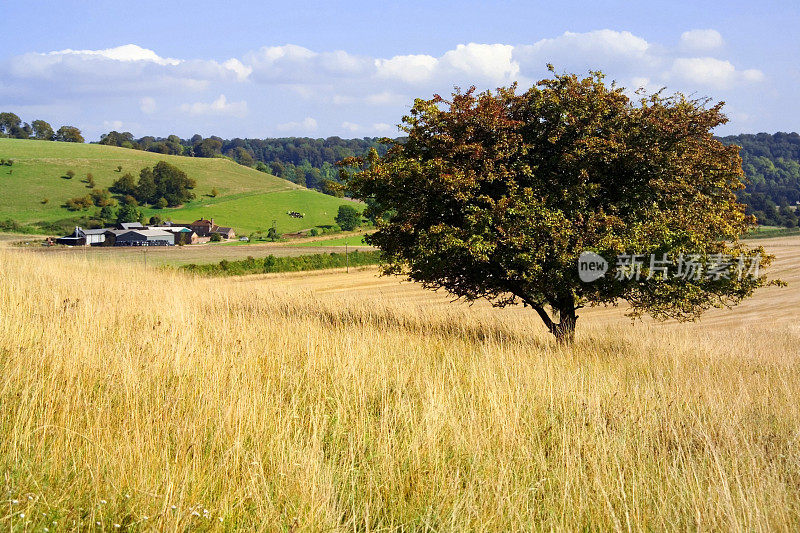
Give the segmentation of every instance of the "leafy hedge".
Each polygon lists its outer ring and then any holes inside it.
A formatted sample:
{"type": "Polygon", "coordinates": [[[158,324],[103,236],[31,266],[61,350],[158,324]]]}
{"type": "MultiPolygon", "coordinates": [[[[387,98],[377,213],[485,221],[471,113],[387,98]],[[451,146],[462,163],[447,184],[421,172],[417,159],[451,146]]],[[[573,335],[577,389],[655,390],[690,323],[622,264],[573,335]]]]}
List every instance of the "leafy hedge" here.
{"type": "Polygon", "coordinates": [[[334,253],[312,254],[288,257],[278,257],[270,255],[262,259],[258,259],[251,257],[243,260],[235,261],[223,260],[218,263],[204,264],[190,264],[180,267],[190,272],[211,276],[231,276],[270,273],[303,271],[341,268],[348,265],[354,267],[379,264],[381,255],[376,251],[354,251],[346,255],[342,253],[334,253]]]}

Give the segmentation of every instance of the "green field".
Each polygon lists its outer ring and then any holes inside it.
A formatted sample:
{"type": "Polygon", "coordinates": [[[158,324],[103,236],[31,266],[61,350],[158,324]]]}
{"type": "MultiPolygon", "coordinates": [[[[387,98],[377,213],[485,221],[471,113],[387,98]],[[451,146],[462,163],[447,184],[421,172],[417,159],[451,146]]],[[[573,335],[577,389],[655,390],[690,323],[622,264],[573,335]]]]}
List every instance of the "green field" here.
{"type": "Polygon", "coordinates": [[[0,183],[3,193],[0,197],[0,220],[10,219],[25,225],[41,222],[55,222],[90,214],[95,210],[72,212],[61,206],[69,198],[86,195],[90,190],[84,180],[87,173],[92,173],[97,188],[108,188],[122,173],[129,172],[137,176],[141,169],[163,160],[175,165],[197,181],[196,199],[179,208],[142,210],[147,217],[157,213],[162,219],[186,222],[201,217],[214,218],[216,223],[232,227],[240,234],[268,228],[275,219],[279,233],[285,233],[333,223],[339,205],[350,202],[300,187],[283,179],[242,166],[223,158],[210,159],[166,155],[101,145],[10,139],[2,138],[0,142],[0,158],[14,160],[13,166],[0,166],[0,183]],[[291,218],[285,213],[290,210],[305,213],[304,219],[291,218]],[[75,178],[67,179],[63,177],[69,169],[75,172],[75,178]],[[213,198],[208,195],[215,187],[219,194],[213,198]],[[122,166],[122,172],[117,172],[117,166],[122,166]]]}
{"type": "Polygon", "coordinates": [[[346,246],[344,245],[353,246],[368,246],[364,241],[364,235],[350,235],[350,236],[319,240],[315,240],[298,244],[298,246],[346,246]]]}

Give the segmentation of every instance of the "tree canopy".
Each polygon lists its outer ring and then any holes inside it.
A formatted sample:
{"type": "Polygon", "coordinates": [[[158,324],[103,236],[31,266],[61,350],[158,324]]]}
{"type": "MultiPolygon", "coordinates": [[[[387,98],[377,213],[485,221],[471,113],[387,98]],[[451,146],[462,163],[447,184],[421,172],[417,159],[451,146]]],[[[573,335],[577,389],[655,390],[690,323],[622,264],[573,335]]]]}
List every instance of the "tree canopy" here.
{"type": "Polygon", "coordinates": [[[417,99],[401,127],[409,136],[404,143],[395,142],[383,158],[373,151],[367,158],[344,160],[343,165],[359,169],[346,180],[352,195],[368,202],[366,216],[375,219],[379,229],[365,240],[381,249],[386,273],[403,274],[429,288],[446,290],[467,301],[485,297],[498,307],[520,302],[533,308],[558,340],[572,340],[579,309],[588,305],[608,305],[626,299],[634,317],[646,312],[657,318],[694,319],[707,308],[734,305],[768,282],[762,273],[742,276],[742,264],[767,266],[771,259],[761,248],[749,249],[737,240],[753,224],[734,194],[742,187],[741,160],[736,147],[726,147],[711,135],[712,129],[726,121],[719,104],[687,99],[681,95],[641,95],[637,102],[628,98],[622,88],[606,84],[598,71],[585,78],[554,74],[520,95],[514,86],[492,92],[458,91],[450,98],[417,99]],[[590,282],[583,281],[577,265],[586,252],[612,265],[608,273],[590,282]],[[654,257],[679,270],[684,257],[691,257],[700,275],[681,278],[651,262],[654,257]],[[714,262],[724,257],[732,258],[722,268],[714,262]]]}

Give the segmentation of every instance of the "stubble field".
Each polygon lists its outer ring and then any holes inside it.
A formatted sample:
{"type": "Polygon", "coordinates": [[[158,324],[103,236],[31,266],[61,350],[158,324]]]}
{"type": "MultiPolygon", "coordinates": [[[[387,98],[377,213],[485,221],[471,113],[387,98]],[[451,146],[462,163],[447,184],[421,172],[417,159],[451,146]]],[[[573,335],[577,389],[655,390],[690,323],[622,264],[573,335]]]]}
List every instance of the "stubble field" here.
{"type": "Polygon", "coordinates": [[[374,270],[262,276],[234,279],[205,279],[77,254],[61,256],[0,248],[0,465],[2,488],[0,527],[12,530],[343,530],[721,530],[792,531],[800,526],[800,326],[800,238],[759,241],[778,256],[773,273],[791,284],[786,288],[768,288],[738,309],[715,311],[697,325],[630,323],[619,309],[585,311],[575,346],[557,347],[529,311],[451,304],[447,297],[376,275],[374,270]]]}

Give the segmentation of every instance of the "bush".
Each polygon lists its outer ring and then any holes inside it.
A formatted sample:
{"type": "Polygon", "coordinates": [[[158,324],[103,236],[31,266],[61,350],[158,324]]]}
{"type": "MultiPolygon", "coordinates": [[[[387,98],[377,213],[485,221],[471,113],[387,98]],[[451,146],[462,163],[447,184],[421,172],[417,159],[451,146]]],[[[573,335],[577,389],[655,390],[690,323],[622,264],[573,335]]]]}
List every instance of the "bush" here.
{"type": "Polygon", "coordinates": [[[309,233],[310,236],[315,237],[319,235],[319,231],[315,228],[312,228],[309,233]]]}
{"type": "Polygon", "coordinates": [[[68,179],[72,179],[75,175],[75,172],[72,170],[67,170],[64,176],[64,177],[68,179]]]}
{"type": "Polygon", "coordinates": [[[211,276],[247,275],[251,274],[316,270],[345,267],[347,265],[355,267],[378,264],[380,260],[380,252],[375,251],[363,252],[356,251],[349,254],[341,253],[315,254],[292,257],[278,257],[270,255],[261,260],[250,257],[244,260],[236,261],[223,260],[216,264],[191,264],[180,267],[188,271],[211,276]]]}
{"type": "Polygon", "coordinates": [[[156,215],[150,217],[149,222],[150,225],[158,226],[162,224],[162,220],[156,215]]]}
{"type": "Polygon", "coordinates": [[[220,242],[222,239],[221,235],[217,233],[212,233],[210,237],[210,241],[213,242],[220,242]]]}
{"type": "Polygon", "coordinates": [[[44,205],[48,204],[49,202],[49,198],[44,198],[41,200],[41,204],[44,205]]]}
{"type": "Polygon", "coordinates": [[[65,203],[65,207],[71,211],[86,210],[94,206],[94,200],[91,195],[87,195],[83,197],[76,197],[69,199],[65,203]]]}
{"type": "Polygon", "coordinates": [[[162,197],[158,199],[154,205],[155,208],[160,209],[165,209],[168,205],[168,201],[164,198],[162,197]]]}

